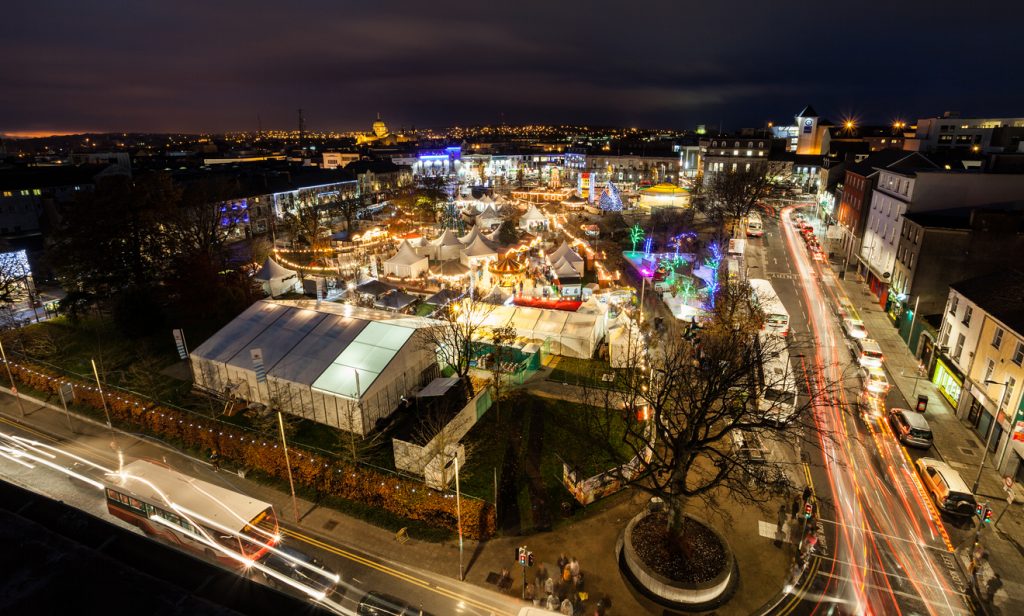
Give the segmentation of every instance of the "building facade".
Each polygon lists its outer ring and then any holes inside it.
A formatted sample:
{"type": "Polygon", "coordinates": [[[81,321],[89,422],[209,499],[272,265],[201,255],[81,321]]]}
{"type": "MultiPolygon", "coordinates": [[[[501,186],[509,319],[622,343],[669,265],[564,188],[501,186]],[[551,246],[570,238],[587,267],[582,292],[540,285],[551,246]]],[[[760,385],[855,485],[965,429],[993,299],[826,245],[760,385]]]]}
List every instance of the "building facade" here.
{"type": "Polygon", "coordinates": [[[956,150],[986,153],[1017,152],[1023,151],[1021,142],[1024,137],[1024,118],[960,118],[957,114],[948,112],[939,118],[919,118],[913,138],[906,140],[905,149],[909,150],[929,152],[943,150],[956,150]]]}

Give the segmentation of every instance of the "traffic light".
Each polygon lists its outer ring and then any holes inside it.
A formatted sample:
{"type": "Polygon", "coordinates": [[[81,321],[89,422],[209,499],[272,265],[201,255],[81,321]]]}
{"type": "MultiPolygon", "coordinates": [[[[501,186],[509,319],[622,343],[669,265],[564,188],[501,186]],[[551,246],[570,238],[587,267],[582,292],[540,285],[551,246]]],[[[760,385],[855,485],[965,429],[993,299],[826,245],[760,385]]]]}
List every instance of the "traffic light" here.
{"type": "Polygon", "coordinates": [[[527,562],[527,551],[525,547],[519,547],[518,556],[518,560],[520,565],[525,567],[527,562]]]}
{"type": "Polygon", "coordinates": [[[807,500],[804,507],[804,513],[805,519],[811,519],[813,511],[813,506],[811,502],[807,500]]]}
{"type": "Polygon", "coordinates": [[[531,568],[534,564],[534,556],[532,552],[532,551],[527,553],[527,565],[531,568]]]}
{"type": "Polygon", "coordinates": [[[514,560],[520,563],[521,565],[523,554],[523,549],[520,545],[520,547],[515,548],[514,560]]]}
{"type": "Polygon", "coordinates": [[[975,511],[975,515],[979,517],[983,517],[982,516],[984,509],[984,508],[982,504],[978,503],[976,506],[975,511]]]}
{"type": "Polygon", "coordinates": [[[992,522],[992,517],[993,513],[992,508],[986,507],[984,513],[983,521],[987,524],[992,522]]]}

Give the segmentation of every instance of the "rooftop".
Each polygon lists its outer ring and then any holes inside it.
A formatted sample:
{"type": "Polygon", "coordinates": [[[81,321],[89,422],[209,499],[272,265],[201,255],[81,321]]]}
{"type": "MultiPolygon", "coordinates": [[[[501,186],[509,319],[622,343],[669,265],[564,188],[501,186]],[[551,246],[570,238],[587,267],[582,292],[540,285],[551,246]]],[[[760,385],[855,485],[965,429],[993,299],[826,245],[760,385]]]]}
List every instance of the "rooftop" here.
{"type": "Polygon", "coordinates": [[[909,213],[905,215],[906,219],[920,226],[928,228],[957,229],[970,229],[976,226],[976,217],[990,213],[1007,214],[1011,216],[999,216],[998,220],[1003,227],[1002,232],[1019,232],[1024,231],[1024,210],[1024,201],[1010,202],[952,208],[948,209],[909,213]],[[1014,230],[1006,227],[1011,220],[1016,222],[1014,230]]]}
{"type": "Polygon", "coordinates": [[[961,281],[950,285],[953,289],[970,300],[1019,335],[1024,335],[1024,270],[1009,268],[1002,271],[961,281]]]}

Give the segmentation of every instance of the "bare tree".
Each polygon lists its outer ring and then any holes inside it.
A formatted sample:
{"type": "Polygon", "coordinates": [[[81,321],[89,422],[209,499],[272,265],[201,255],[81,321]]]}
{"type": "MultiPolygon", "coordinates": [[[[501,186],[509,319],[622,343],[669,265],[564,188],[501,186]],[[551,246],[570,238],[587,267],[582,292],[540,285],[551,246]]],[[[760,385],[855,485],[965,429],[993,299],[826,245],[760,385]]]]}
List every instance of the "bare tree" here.
{"type": "Polygon", "coordinates": [[[464,458],[468,460],[475,446],[471,443],[460,443],[473,424],[473,417],[463,414],[447,398],[440,403],[432,405],[426,412],[419,416],[419,421],[413,432],[414,437],[423,447],[422,459],[426,465],[440,456],[439,467],[440,481],[443,486],[448,486],[454,476],[454,469],[447,466],[448,456],[453,454],[458,446],[462,444],[464,458]]]}
{"type": "Polygon", "coordinates": [[[493,402],[498,421],[500,421],[500,403],[507,390],[506,377],[510,374],[509,361],[512,355],[512,351],[508,346],[517,336],[517,331],[513,326],[508,325],[492,329],[493,345],[493,361],[490,367],[492,375],[491,386],[494,392],[494,398],[493,402]]]}
{"type": "Polygon", "coordinates": [[[284,220],[286,226],[291,234],[293,241],[299,240],[309,245],[311,249],[316,250],[326,248],[328,231],[322,220],[323,209],[308,201],[301,201],[291,210],[285,213],[284,220]]]}
{"type": "Polygon", "coordinates": [[[496,306],[470,297],[466,297],[459,300],[453,300],[434,314],[432,326],[419,329],[420,344],[436,353],[441,364],[451,367],[455,374],[472,390],[472,386],[468,379],[470,364],[473,354],[472,341],[483,332],[487,320],[496,306]]]}
{"type": "Polygon", "coordinates": [[[709,175],[705,175],[694,200],[698,209],[723,226],[728,222],[734,223],[746,216],[768,195],[774,181],[783,171],[782,164],[774,162],[765,162],[761,164],[755,164],[749,169],[733,171],[719,171],[709,175]]]}
{"type": "Polygon", "coordinates": [[[711,318],[692,339],[671,337],[652,344],[649,352],[642,348],[616,381],[616,392],[595,390],[586,402],[596,407],[595,412],[577,414],[581,423],[577,430],[590,446],[600,447],[620,465],[615,472],[622,480],[664,501],[670,513],[668,534],[673,546],[677,546],[684,526],[683,510],[688,500],[697,498],[713,504],[716,495],[724,491],[741,500],[760,503],[790,486],[782,464],[748,458],[734,446],[736,437],[746,433],[794,437],[794,427],[805,419],[812,404],[796,402],[795,392],[788,402],[759,395],[762,391],[793,388],[793,373],[775,374],[761,370],[766,359],[785,350],[785,339],[758,334],[764,316],[752,301],[747,284],[725,285],[716,298],[711,318]]]}
{"type": "Polygon", "coordinates": [[[28,289],[28,265],[23,251],[12,251],[4,242],[0,247],[0,304],[10,304],[23,298],[28,289]]]}

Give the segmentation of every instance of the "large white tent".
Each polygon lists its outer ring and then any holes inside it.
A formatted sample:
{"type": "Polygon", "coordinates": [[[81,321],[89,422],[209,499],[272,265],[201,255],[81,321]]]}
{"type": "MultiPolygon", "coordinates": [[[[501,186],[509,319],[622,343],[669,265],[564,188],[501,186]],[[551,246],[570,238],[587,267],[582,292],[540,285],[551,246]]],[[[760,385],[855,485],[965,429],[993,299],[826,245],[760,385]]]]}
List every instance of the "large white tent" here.
{"type": "Polygon", "coordinates": [[[623,312],[614,322],[608,331],[609,359],[610,365],[614,368],[630,367],[644,352],[644,341],[638,326],[623,312]]]}
{"type": "Polygon", "coordinates": [[[450,229],[445,229],[440,236],[430,242],[432,249],[432,257],[436,260],[443,261],[457,259],[463,246],[455,232],[450,229]]]}
{"type": "Polygon", "coordinates": [[[408,241],[403,240],[397,253],[383,262],[385,274],[406,278],[415,278],[427,271],[429,263],[428,257],[419,255],[408,241]]]}
{"type": "Polygon", "coordinates": [[[263,300],[253,305],[190,353],[194,381],[197,387],[219,393],[232,392],[241,399],[273,405],[285,412],[363,435],[372,430],[376,421],[389,415],[412,390],[435,377],[435,356],[417,340],[416,331],[430,323],[424,319],[347,305],[306,300],[281,301],[263,300]],[[254,348],[261,350],[266,382],[258,383],[251,352],[254,348]]]}
{"type": "Polygon", "coordinates": [[[279,264],[268,256],[260,270],[255,274],[254,278],[262,283],[263,288],[265,292],[272,296],[276,296],[296,290],[298,282],[298,277],[296,272],[286,268],[279,264]]]}
{"type": "Polygon", "coordinates": [[[499,212],[491,205],[489,205],[475,218],[475,223],[477,226],[481,226],[488,230],[491,227],[502,223],[503,219],[499,212]]]}
{"type": "Polygon", "coordinates": [[[598,344],[605,335],[605,314],[582,314],[550,309],[501,305],[488,309],[489,311],[481,320],[482,327],[491,329],[508,326],[515,328],[517,337],[541,345],[548,343],[550,351],[555,354],[587,359],[593,356],[598,344]]]}

